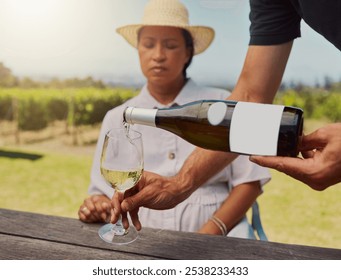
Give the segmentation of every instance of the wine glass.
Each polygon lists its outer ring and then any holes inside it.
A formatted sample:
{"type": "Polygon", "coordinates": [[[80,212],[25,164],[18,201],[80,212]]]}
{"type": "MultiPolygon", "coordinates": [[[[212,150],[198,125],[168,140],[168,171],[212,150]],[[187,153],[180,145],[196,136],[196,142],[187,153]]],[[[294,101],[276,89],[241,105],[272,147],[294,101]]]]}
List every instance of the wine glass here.
{"type": "MultiPolygon", "coordinates": [[[[142,175],[144,163],[143,158],[142,134],[126,127],[124,128],[111,129],[105,136],[101,156],[101,166],[100,164],[101,173],[105,180],[118,192],[123,192],[135,186],[140,179],[142,175]]],[[[138,236],[136,229],[131,225],[127,230],[122,226],[121,216],[116,224],[106,224],[99,229],[99,236],[105,241],[109,243],[120,244],[127,244],[133,242],[138,236]]]]}

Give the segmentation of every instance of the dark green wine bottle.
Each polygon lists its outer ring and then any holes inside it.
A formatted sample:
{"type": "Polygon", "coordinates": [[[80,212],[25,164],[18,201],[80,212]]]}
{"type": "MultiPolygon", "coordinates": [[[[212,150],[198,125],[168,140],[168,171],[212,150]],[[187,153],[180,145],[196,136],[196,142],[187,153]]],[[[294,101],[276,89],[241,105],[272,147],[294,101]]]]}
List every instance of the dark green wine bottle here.
{"type": "Polygon", "coordinates": [[[176,107],[161,109],[148,109],[132,107],[127,107],[123,114],[124,123],[133,124],[138,124],[157,127],[171,132],[175,134],[196,146],[207,149],[251,155],[250,154],[288,156],[295,157],[298,153],[298,146],[303,127],[303,111],[298,108],[286,106],[240,102],[224,100],[200,100],[176,107]],[[269,123],[275,118],[271,115],[275,109],[277,117],[277,124],[269,123]],[[240,109],[242,104],[247,106],[247,111],[240,109]],[[240,125],[237,120],[241,120],[246,126],[240,125]],[[268,151],[268,146],[273,146],[272,151],[268,151]],[[241,134],[239,139],[233,136],[241,134]],[[271,138],[272,143],[268,144],[269,138],[271,138]],[[244,141],[244,146],[238,145],[244,141]],[[267,109],[271,109],[268,114],[267,109]],[[264,133],[257,133],[261,131],[264,133]]]}

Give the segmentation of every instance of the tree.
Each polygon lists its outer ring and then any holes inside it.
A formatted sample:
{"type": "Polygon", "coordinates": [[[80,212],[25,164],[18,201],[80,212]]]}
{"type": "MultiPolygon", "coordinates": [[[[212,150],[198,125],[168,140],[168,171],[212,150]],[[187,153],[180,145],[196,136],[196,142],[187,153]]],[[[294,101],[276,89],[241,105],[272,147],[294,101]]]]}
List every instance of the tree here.
{"type": "Polygon", "coordinates": [[[10,69],[5,66],[1,61],[0,63],[0,87],[13,87],[17,85],[18,83],[17,79],[12,73],[10,69]]]}
{"type": "Polygon", "coordinates": [[[328,76],[325,76],[324,81],[324,89],[329,90],[332,88],[333,82],[332,78],[328,76]]]}
{"type": "Polygon", "coordinates": [[[31,78],[27,77],[22,78],[24,79],[19,80],[18,84],[20,88],[38,88],[40,87],[39,83],[34,81],[31,78]]]}

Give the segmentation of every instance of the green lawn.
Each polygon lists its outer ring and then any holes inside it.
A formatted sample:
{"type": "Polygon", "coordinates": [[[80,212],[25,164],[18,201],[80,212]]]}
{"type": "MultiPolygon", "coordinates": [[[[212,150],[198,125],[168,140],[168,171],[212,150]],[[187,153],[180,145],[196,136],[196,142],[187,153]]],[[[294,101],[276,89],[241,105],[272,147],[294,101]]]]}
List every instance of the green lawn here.
{"type": "Polygon", "coordinates": [[[276,171],[272,171],[273,179],[265,186],[265,190],[259,200],[263,225],[270,241],[278,242],[336,248],[341,248],[341,210],[340,206],[341,190],[341,183],[322,192],[313,191],[305,185],[283,174],[276,171]]]}
{"type": "MultiPolygon", "coordinates": [[[[0,149],[0,208],[5,208],[71,217],[77,217],[78,207],[86,196],[92,157],[89,153],[78,152],[74,153],[61,151],[57,148],[42,152],[34,150],[14,148],[0,149]],[[21,152],[39,154],[43,157],[36,160],[13,158],[1,155],[1,150],[8,152],[21,152]]],[[[341,209],[340,205],[341,191],[341,183],[322,192],[313,191],[305,185],[283,174],[273,171],[273,179],[265,187],[265,191],[259,199],[263,224],[270,241],[278,242],[336,248],[341,249],[341,209]]]]}
{"type": "Polygon", "coordinates": [[[38,160],[16,159],[4,157],[0,157],[0,190],[1,194],[0,201],[0,207],[5,208],[63,216],[77,217],[77,211],[80,204],[87,194],[87,187],[89,180],[89,172],[92,158],[90,156],[58,154],[52,153],[41,153],[42,157],[38,160]]]}

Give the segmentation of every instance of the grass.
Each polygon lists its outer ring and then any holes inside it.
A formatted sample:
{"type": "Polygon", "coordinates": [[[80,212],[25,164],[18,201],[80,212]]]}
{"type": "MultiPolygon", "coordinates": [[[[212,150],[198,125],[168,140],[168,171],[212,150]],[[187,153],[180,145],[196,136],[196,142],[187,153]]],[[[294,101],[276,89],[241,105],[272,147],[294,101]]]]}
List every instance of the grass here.
{"type": "MultiPolygon", "coordinates": [[[[79,206],[87,194],[93,147],[90,147],[90,153],[74,148],[62,149],[57,146],[49,147],[42,144],[31,146],[7,146],[5,150],[0,148],[0,208],[4,208],[76,218],[79,206]],[[8,157],[11,153],[17,157],[8,157]]],[[[305,185],[277,171],[272,171],[273,179],[265,186],[265,190],[259,201],[263,225],[270,241],[285,243],[306,245],[335,248],[341,249],[341,210],[340,206],[341,190],[341,183],[322,192],[313,191],[305,185]]],[[[323,123],[307,121],[306,126],[314,129],[323,123]]]]}
{"type": "Polygon", "coordinates": [[[262,221],[269,240],[277,242],[306,245],[325,247],[337,248],[341,249],[341,211],[340,207],[341,189],[341,183],[322,192],[313,191],[305,185],[283,174],[276,171],[272,171],[272,181],[266,186],[263,194],[259,199],[262,221]]]}
{"type": "Polygon", "coordinates": [[[87,194],[87,186],[89,182],[89,172],[92,158],[88,156],[59,154],[51,152],[52,153],[41,153],[42,157],[37,160],[29,160],[27,159],[0,157],[0,190],[1,194],[0,203],[0,207],[4,208],[55,215],[73,217],[77,217],[78,208],[81,203],[87,194]]]}

